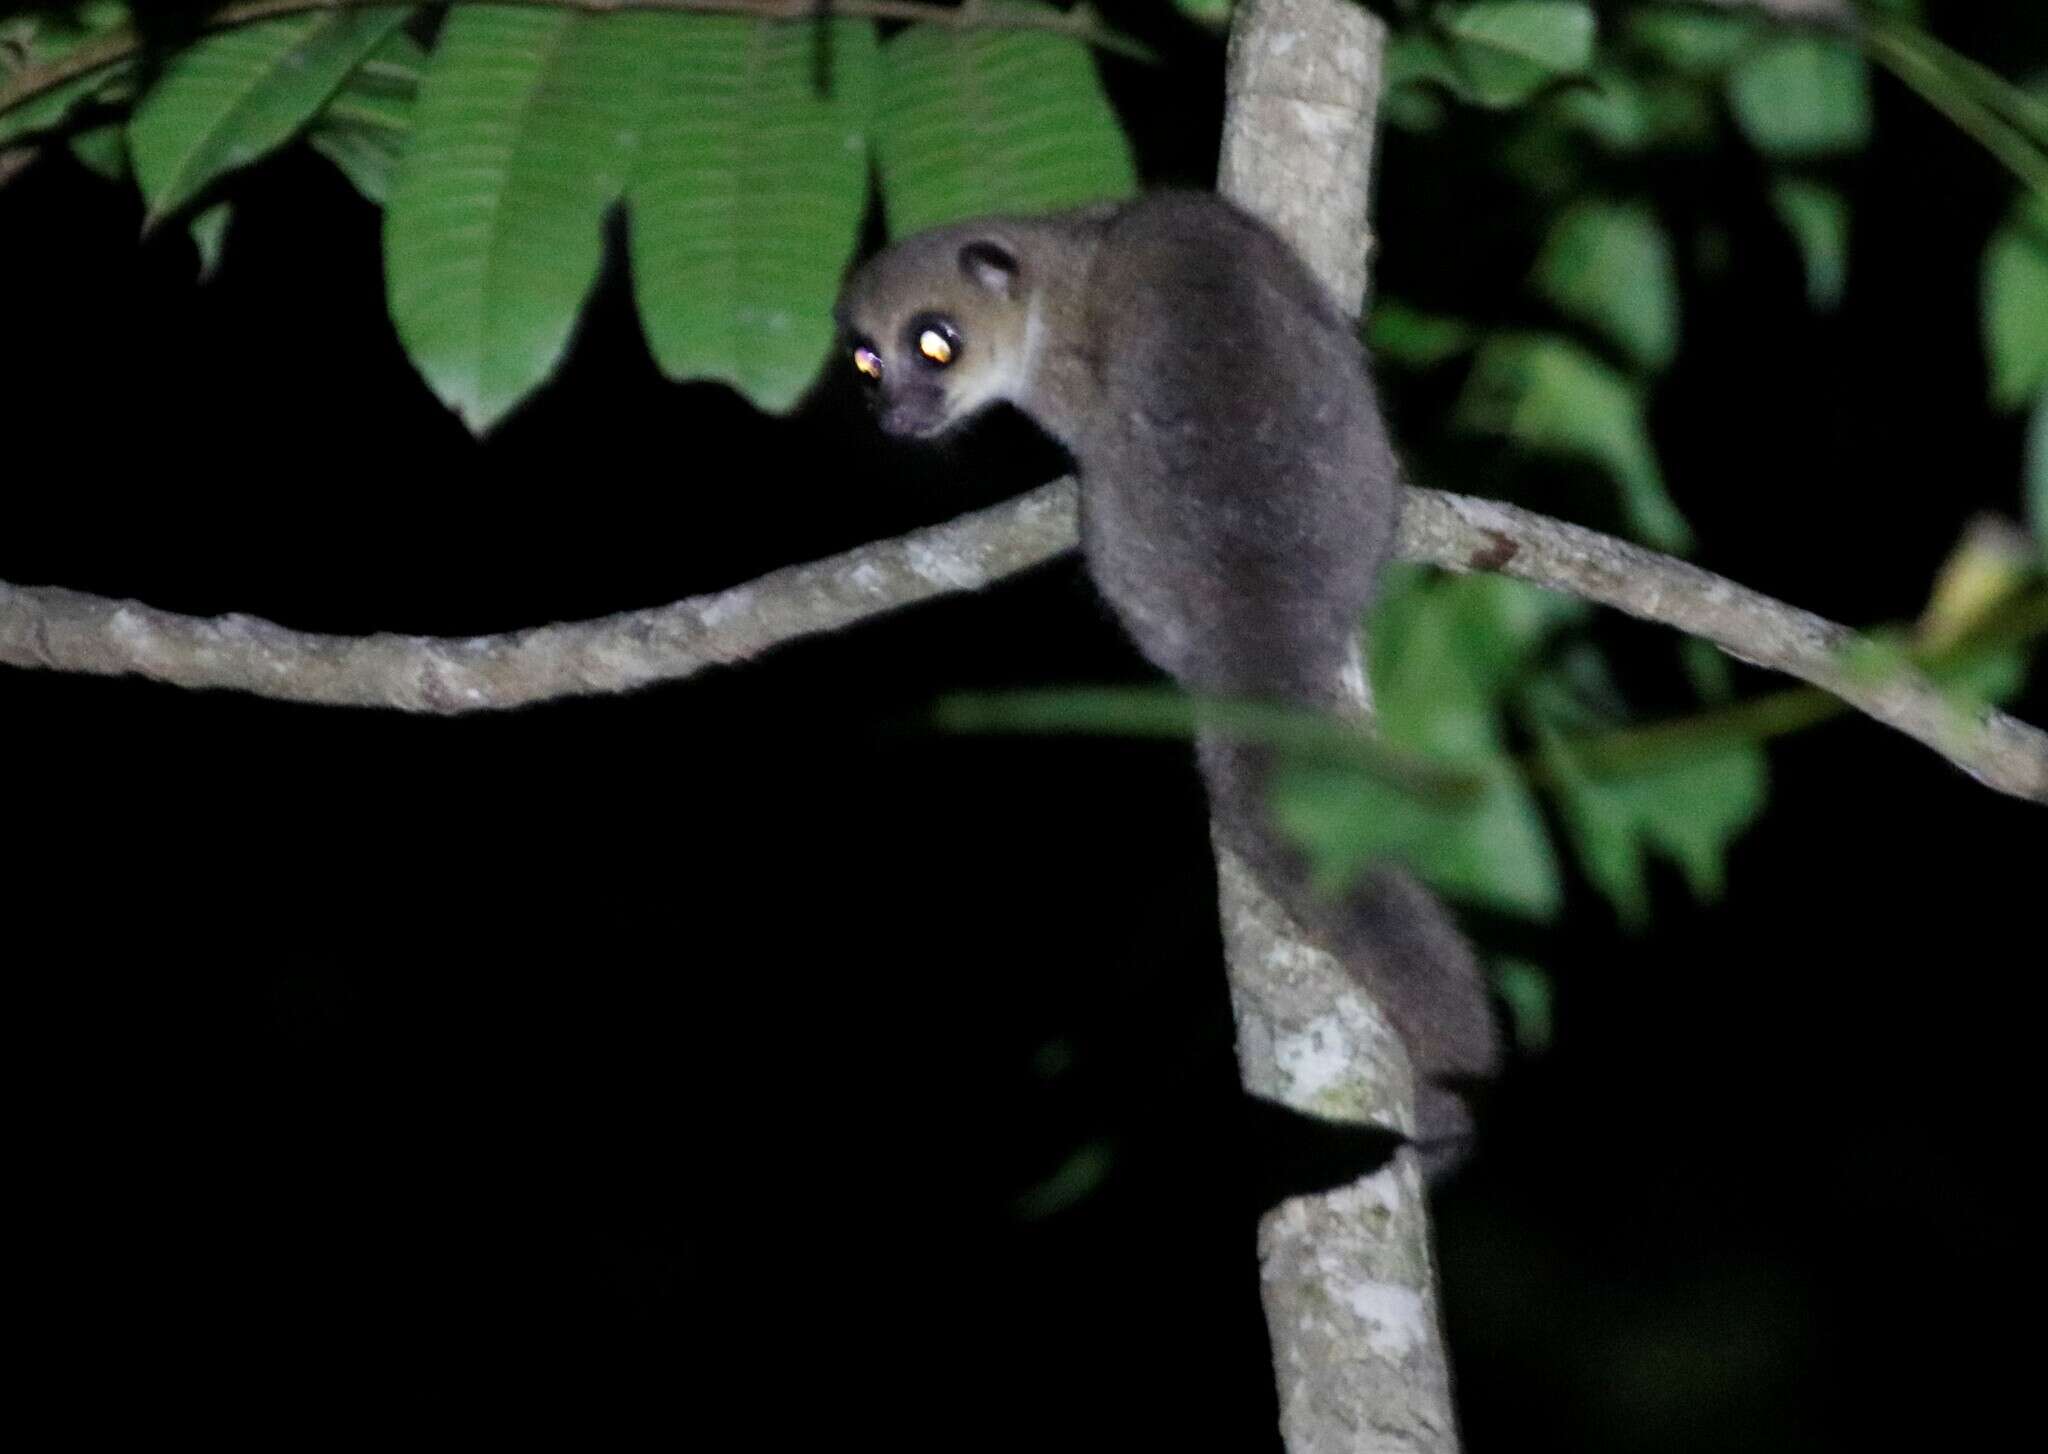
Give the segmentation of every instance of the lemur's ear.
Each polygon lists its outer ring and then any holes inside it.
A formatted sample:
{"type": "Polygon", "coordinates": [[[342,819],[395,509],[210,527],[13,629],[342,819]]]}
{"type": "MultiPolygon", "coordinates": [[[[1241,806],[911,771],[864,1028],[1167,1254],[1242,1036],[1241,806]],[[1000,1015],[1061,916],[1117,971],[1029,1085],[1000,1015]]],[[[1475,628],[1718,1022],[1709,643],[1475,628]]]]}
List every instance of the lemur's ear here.
{"type": "Polygon", "coordinates": [[[1006,246],[993,240],[984,239],[968,243],[960,250],[959,263],[964,275],[991,296],[1007,299],[1013,296],[1019,269],[1018,259],[1006,246]]]}

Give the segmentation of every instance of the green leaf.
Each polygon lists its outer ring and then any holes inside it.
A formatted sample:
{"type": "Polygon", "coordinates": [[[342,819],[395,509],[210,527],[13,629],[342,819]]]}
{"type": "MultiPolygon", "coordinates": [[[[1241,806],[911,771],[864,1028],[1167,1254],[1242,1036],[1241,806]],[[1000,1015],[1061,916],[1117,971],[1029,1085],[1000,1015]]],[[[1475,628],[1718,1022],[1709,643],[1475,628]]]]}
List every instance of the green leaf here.
{"type": "Polygon", "coordinates": [[[310,144],[335,164],[366,199],[381,208],[388,198],[411,130],[418,89],[430,62],[429,54],[402,29],[395,32],[352,73],[340,91],[327,102],[309,137],[310,144]]]}
{"type": "Polygon", "coordinates": [[[1021,1220],[1040,1220],[1074,1206],[1088,1198],[1100,1187],[1114,1167],[1115,1157],[1113,1146],[1106,1140],[1095,1140],[1080,1146],[1047,1178],[1022,1192],[1015,1203],[1015,1213],[1021,1220]]]}
{"type": "Polygon", "coordinates": [[[1762,749],[1752,746],[1726,747],[1625,776],[1599,776],[1580,769],[1563,740],[1553,738],[1545,751],[1560,781],[1558,796],[1564,822],[1585,872],[1629,927],[1642,928],[1649,918],[1647,859],[1655,851],[1679,865],[1697,898],[1709,902],[1723,893],[1726,855],[1735,840],[1762,811],[1768,786],[1762,749]]]}
{"type": "Polygon", "coordinates": [[[1540,1054],[1549,1049],[1553,1039],[1554,1019],[1554,991],[1551,976],[1537,965],[1517,958],[1500,958],[1492,964],[1492,982],[1507,1007],[1511,1036],[1516,1046],[1526,1054],[1540,1054]]]}
{"type": "Polygon", "coordinates": [[[1278,776],[1275,814],[1311,855],[1323,883],[1339,884],[1374,862],[1398,857],[1454,896],[1526,915],[1549,917],[1562,902],[1555,854],[1532,795],[1507,752],[1501,703],[1557,626],[1585,614],[1584,604],[1497,576],[1437,577],[1406,569],[1392,571],[1368,632],[1380,735],[1387,748],[1430,760],[1481,781],[1485,789],[1476,802],[1443,804],[1419,800],[1384,778],[1325,762],[1292,766],[1278,776]]]}
{"type": "Polygon", "coordinates": [[[1666,76],[1637,78],[1611,68],[1596,72],[1591,85],[1561,91],[1550,103],[1561,121],[1588,134],[1609,150],[1627,153],[1662,147],[1700,151],[1708,148],[1714,140],[1718,117],[1708,95],[1692,81],[1666,76]]]}
{"type": "Polygon", "coordinates": [[[1318,890],[1334,895],[1374,865],[1400,861],[1448,896],[1495,910],[1540,919],[1553,918],[1562,904],[1558,864],[1533,796],[1510,759],[1498,755],[1483,759],[1440,759],[1443,765],[1483,782],[1483,793],[1470,805],[1446,806],[1420,802],[1383,779],[1327,763],[1289,763],[1276,772],[1273,789],[1274,819],[1312,861],[1318,890]]]}
{"type": "Polygon", "coordinates": [[[1447,46],[1436,38],[1420,30],[1407,30],[1394,35],[1388,42],[1383,64],[1383,88],[1390,91],[1426,83],[1435,83],[1464,96],[1465,90],[1464,79],[1447,46]]]}
{"type": "Polygon", "coordinates": [[[1759,33],[1759,24],[1753,15],[1698,12],[1666,6],[1639,8],[1628,20],[1627,36],[1634,45],[1665,67],[1689,75],[1717,75],[1726,70],[1759,33]]]}
{"type": "Polygon", "coordinates": [[[602,16],[539,9],[461,6],[450,12],[416,105],[413,134],[390,195],[384,232],[389,309],[403,344],[433,391],[477,433],[489,429],[548,376],[558,363],[602,260],[603,218],[625,189],[657,70],[646,63],[696,18],[643,13],[602,16]]]}
{"type": "Polygon", "coordinates": [[[98,175],[110,181],[123,181],[128,176],[129,162],[123,129],[119,123],[110,122],[78,133],[70,139],[70,149],[79,162],[98,175]]]}
{"type": "Polygon", "coordinates": [[[1730,658],[1710,642],[1698,637],[1683,636],[1679,643],[1681,663],[1687,678],[1704,703],[1719,706],[1732,702],[1735,694],[1732,664],[1730,658]]]}
{"type": "Polygon", "coordinates": [[[1735,118],[1754,146],[1769,155],[1784,157],[1808,157],[1861,148],[1869,138],[1871,123],[1868,68],[1863,56],[1848,43],[1807,35],[1789,35],[1773,41],[1748,55],[1728,76],[1728,96],[1735,118]]]}
{"type": "MultiPolygon", "coordinates": [[[[1610,685],[1590,692],[1556,672],[1523,694],[1530,723],[1539,741],[1567,832],[1588,878],[1610,901],[1625,924],[1639,928],[1649,919],[1647,860],[1654,851],[1678,864],[1698,898],[1709,901],[1722,893],[1728,848],[1762,810],[1767,792],[1765,759],[1756,743],[1708,744],[1681,757],[1669,757],[1621,770],[1599,761],[1601,735],[1620,720],[1610,685]]],[[[1594,675],[1606,677],[1604,662],[1599,662],[1594,675]]]]}
{"type": "MultiPolygon", "coordinates": [[[[62,126],[76,109],[93,101],[126,99],[134,76],[134,63],[125,61],[80,76],[0,114],[0,147],[21,136],[62,126]]],[[[9,21],[4,32],[9,42],[24,57],[23,65],[40,66],[60,59],[81,44],[127,21],[125,8],[93,2],[61,17],[46,16],[9,21]]],[[[7,70],[0,66],[0,95],[6,92],[7,70]]]]}
{"type": "Polygon", "coordinates": [[[1467,321],[1414,309],[1396,300],[1382,298],[1373,308],[1368,327],[1371,351],[1379,359],[1418,368],[1434,366],[1470,349],[1473,342],[1473,327],[1467,321]]]}
{"type": "Polygon", "coordinates": [[[429,54],[402,29],[395,32],[352,72],[340,90],[328,101],[320,116],[320,125],[349,125],[366,127],[403,136],[411,132],[413,106],[430,62],[429,54]]]}
{"type": "Polygon", "coordinates": [[[1593,60],[1596,22],[1590,6],[1568,0],[1496,0],[1450,8],[1441,14],[1443,28],[1451,42],[1451,53],[1468,97],[1488,106],[1503,107],[1520,103],[1557,80],[1587,72],[1593,60]]]}
{"type": "Polygon", "coordinates": [[[1045,211],[1129,194],[1135,189],[1135,173],[1127,142],[1106,100],[1086,44],[1068,37],[1026,30],[966,30],[918,23],[885,44],[874,137],[890,232],[901,235],[983,213],[1045,211]]]}
{"type": "Polygon", "coordinates": [[[2044,386],[2036,401],[2029,430],[2026,457],[2026,474],[2030,516],[2034,534],[2040,546],[2043,563],[2048,566],[2048,386],[2044,386]]]}
{"type": "Polygon", "coordinates": [[[404,149],[405,134],[372,127],[323,123],[312,132],[309,140],[314,149],[334,163],[366,200],[381,207],[388,200],[404,149]]]}
{"type": "Polygon", "coordinates": [[[174,55],[137,107],[129,125],[129,145],[151,225],[179,209],[220,176],[256,161],[296,135],[339,88],[350,73],[406,19],[408,7],[392,6],[345,13],[293,16],[232,29],[200,40],[174,55]]]}
{"type": "Polygon", "coordinates": [[[2024,198],[2010,220],[1994,235],[1986,255],[1983,277],[1984,323],[1993,401],[2003,409],[2024,407],[2048,382],[2048,203],[2029,195],[2024,198]]]}
{"type": "Polygon", "coordinates": [[[669,377],[724,379],[768,411],[788,408],[817,374],[834,337],[831,309],[867,203],[868,133],[878,68],[875,28],[868,20],[835,21],[829,29],[709,15],[676,26],[649,65],[660,72],[662,99],[649,121],[629,195],[633,277],[643,328],[657,362],[669,377]]]}
{"type": "Polygon", "coordinates": [[[1536,288],[1567,315],[1602,330],[1648,368],[1660,369],[1669,363],[1676,349],[1679,303],[1675,270],[1669,238],[1650,210],[1643,205],[1588,202],[1571,207],[1556,221],[1535,267],[1536,288]]]}
{"type": "Polygon", "coordinates": [[[1621,487],[1621,503],[1632,528],[1644,541],[1667,550],[1682,551],[1690,544],[1690,529],[1665,489],[1647,426],[1642,395],[1634,381],[1570,341],[1549,335],[1505,335],[1489,341],[1481,350],[1456,415],[1464,427],[1506,435],[1530,449],[1590,459],[1603,466],[1621,487]]]}
{"type": "Polygon", "coordinates": [[[1233,13],[1235,0],[1174,0],[1174,7],[1179,13],[1195,23],[1217,31],[1226,29],[1233,13]]]}
{"type": "Polygon", "coordinates": [[[1816,182],[1787,178],[1772,184],[1771,203],[1798,246],[1804,267],[1809,303],[1817,311],[1828,312],[1838,308],[1846,287],[1849,221],[1849,204],[1839,192],[1816,182]]]}
{"type": "Polygon", "coordinates": [[[1587,133],[1611,150],[1626,152],[1639,150],[1651,144],[1654,134],[1648,99],[1642,85],[1632,77],[1611,68],[1595,74],[1589,86],[1574,88],[1556,98],[1556,114],[1567,124],[1587,133]]]}
{"type": "Polygon", "coordinates": [[[198,252],[200,265],[198,278],[201,283],[209,280],[217,273],[224,251],[225,239],[231,219],[231,203],[220,202],[198,213],[190,222],[188,230],[198,252]]]}

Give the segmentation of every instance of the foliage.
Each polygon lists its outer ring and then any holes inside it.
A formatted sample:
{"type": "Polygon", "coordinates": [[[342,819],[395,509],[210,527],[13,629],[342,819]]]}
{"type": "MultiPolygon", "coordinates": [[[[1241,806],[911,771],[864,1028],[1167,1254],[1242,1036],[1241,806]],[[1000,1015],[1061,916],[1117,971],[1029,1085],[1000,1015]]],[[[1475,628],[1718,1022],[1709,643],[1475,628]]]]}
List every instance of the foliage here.
{"type": "MultiPolygon", "coordinates": [[[[14,101],[0,75],[0,146],[64,142],[85,165],[138,186],[150,225],[187,227],[207,272],[220,265],[235,197],[253,164],[287,146],[309,144],[382,212],[390,315],[408,354],[433,392],[479,433],[500,422],[553,374],[606,257],[606,219],[622,211],[636,307],[653,356],[669,377],[721,379],[767,410],[793,406],[830,347],[829,304],[873,203],[895,233],[978,212],[1044,209],[1131,191],[1133,158],[1084,38],[1002,22],[1049,15],[1046,5],[983,6],[980,25],[750,17],[457,4],[300,13],[204,35],[168,50],[128,51],[53,88],[14,101]]],[[[1981,323],[1994,405],[2030,413],[2023,498],[2048,563],[2048,99],[1944,48],[1901,6],[1882,7],[1857,41],[1775,25],[1752,9],[1599,6],[1576,0],[1483,0],[1403,8],[1387,55],[1386,113],[1419,153],[1461,146],[1480,127],[1498,164],[1493,195],[1470,202],[1525,218],[1531,243],[1511,276],[1523,307],[1505,319],[1393,294],[1376,300],[1369,340],[1382,368],[1442,382],[1455,429],[1590,480],[1629,532],[1650,545],[1684,551],[1694,532],[1667,489],[1650,413],[1684,359],[1686,270],[1711,257],[1712,223],[1659,213],[1657,170],[1730,147],[1751,157],[1758,201],[1781,221],[1818,312],[1851,295],[1856,218],[1846,171],[1873,137],[1873,63],[1943,112],[2027,186],[1984,250],[1981,323]]],[[[1736,702],[1724,660],[1674,642],[1673,679],[1694,682],[1699,716],[1644,728],[1579,607],[1502,579],[1446,580],[1400,571],[1371,625],[1376,693],[1387,752],[1434,764],[1475,792],[1415,796],[1377,764],[1308,749],[1286,779],[1280,810],[1331,879],[1391,853],[1466,900],[1540,919],[1559,910],[1571,864],[1632,925],[1650,912],[1650,860],[1667,859],[1700,897],[1721,891],[1730,847],[1765,802],[1763,736],[1817,719],[1811,707],[1736,702]]],[[[1187,732],[1187,706],[1077,697],[956,710],[955,724],[1187,732]]],[[[0,54],[32,72],[118,34],[130,7],[94,0],[0,25],[0,54]]],[[[1992,696],[2015,689],[2024,660],[2011,643],[1956,667],[1956,690],[1992,696]]],[[[1525,964],[1505,971],[1539,1040],[1548,1000],[1525,964]]],[[[1179,14],[1211,30],[1227,19],[1229,0],[1176,0],[1179,14]]],[[[1501,488],[1568,515],[1537,486],[1511,475],[1501,488]]],[[[2000,601],[2039,587],[2039,564],[2006,579],[2000,601]]],[[[1266,721],[1259,730],[1319,750],[1297,726],[1266,721]]]]}
{"type": "MultiPolygon", "coordinates": [[[[131,168],[154,224],[190,220],[203,258],[217,258],[236,174],[302,137],[385,212],[385,259],[392,321],[427,385],[476,432],[488,431],[552,375],[604,260],[606,216],[624,207],[640,319],[657,362],[673,378],[722,378],[765,409],[788,409],[812,382],[831,341],[830,302],[859,237],[872,167],[879,172],[884,212],[898,231],[986,211],[1039,209],[1128,193],[1136,184],[1130,156],[1083,40],[1045,30],[909,24],[883,43],[872,20],[774,21],[737,16],[456,5],[437,26],[431,8],[398,6],[281,16],[203,36],[167,56],[117,132],[97,128],[77,138],[82,155],[108,174],[131,168]]],[[[63,132],[91,103],[126,102],[131,64],[97,70],[0,113],[0,142],[63,132]]],[[[43,64],[122,23],[124,6],[95,3],[68,20],[24,23],[28,61],[43,64]]]]}

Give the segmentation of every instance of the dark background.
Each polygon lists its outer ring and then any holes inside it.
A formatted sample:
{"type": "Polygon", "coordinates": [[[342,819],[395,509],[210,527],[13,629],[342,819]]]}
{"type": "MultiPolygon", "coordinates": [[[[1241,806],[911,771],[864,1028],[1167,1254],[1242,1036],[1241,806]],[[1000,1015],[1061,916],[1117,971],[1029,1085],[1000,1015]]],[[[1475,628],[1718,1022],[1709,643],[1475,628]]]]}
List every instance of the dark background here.
{"type": "MultiPolygon", "coordinates": [[[[143,683],[0,672],[11,1135],[12,1309],[30,1380],[77,1409],[302,1431],[346,1420],[502,1434],[653,1405],[665,1436],[764,1447],[861,1436],[908,1448],[1276,1447],[1251,1232],[1229,1137],[1236,1088],[1200,798],[1185,752],[1169,744],[939,736],[925,714],[945,691],[1145,678],[1071,562],[733,669],[645,693],[449,723],[184,693],[143,683]],[[1108,1174],[1063,1211],[1042,1212],[1075,1154],[1108,1174]]],[[[2026,1412],[2034,1340],[2005,1327],[2038,1293],[2025,1182],[2036,1137],[2043,821],[1895,733],[1852,719],[1773,745],[1770,812],[1734,849],[1726,902],[1701,908],[1660,868],[1652,931],[1628,935],[1582,880],[1552,928],[1472,918],[1484,947],[1539,959],[1557,981],[1555,1048],[1508,1077],[1475,1164],[1439,1201],[1446,1313],[1470,1447],[1654,1451],[1966,1446],[2026,1412]]],[[[202,287],[182,234],[140,239],[136,199],[53,156],[1,191],[0,575],[333,631],[489,631],[657,603],[952,514],[1047,476],[1057,463],[1004,420],[938,458],[885,449],[836,389],[792,421],[763,419],[719,388],[662,383],[637,337],[622,276],[609,277],[558,380],[481,445],[437,406],[404,360],[382,310],[377,218],[318,157],[294,150],[243,181],[223,271],[202,287]]],[[[1654,198],[1668,223],[1725,228],[1729,268],[1687,267],[1682,361],[1655,397],[1657,444],[1705,566],[1852,623],[1909,618],[1967,518],[2016,506],[2021,427],[1987,411],[1976,301],[1978,254],[2012,189],[1991,161],[1914,99],[1881,82],[1876,146],[1837,172],[1857,204],[1850,292],[1838,316],[1814,317],[1753,157],[1733,147],[1668,168],[1654,198]]],[[[1517,318],[1531,234],[1471,217],[1490,117],[1472,116],[1471,179],[1396,134],[1380,194],[1382,290],[1480,318],[1517,318]]],[[[1199,179],[1216,55],[1189,40],[1167,97],[1127,108],[1153,179],[1199,179]]],[[[1484,492],[1508,451],[1453,441],[1438,422],[1456,380],[1389,378],[1390,409],[1423,481],[1484,492]]],[[[1947,39],[2014,72],[2048,61],[2048,20],[1963,6],[1947,39]]],[[[1601,636],[1654,703],[1672,671],[1661,633],[1613,621],[1601,636]]],[[[2015,707],[2048,722],[2048,682],[2015,707]]]]}

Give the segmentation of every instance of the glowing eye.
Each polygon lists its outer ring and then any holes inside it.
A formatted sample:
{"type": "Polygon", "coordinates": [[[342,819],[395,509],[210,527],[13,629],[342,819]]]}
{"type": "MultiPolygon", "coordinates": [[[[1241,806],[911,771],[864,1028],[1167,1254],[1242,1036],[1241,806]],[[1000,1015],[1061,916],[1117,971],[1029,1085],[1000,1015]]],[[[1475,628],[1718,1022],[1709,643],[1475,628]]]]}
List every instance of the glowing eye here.
{"type": "Polygon", "coordinates": [[[883,372],[882,363],[878,354],[870,348],[862,346],[854,348],[852,356],[854,366],[870,384],[879,382],[883,372]]]}
{"type": "Polygon", "coordinates": [[[918,337],[918,348],[921,355],[934,364],[943,366],[950,363],[954,355],[954,344],[937,328],[925,328],[918,337]]]}

